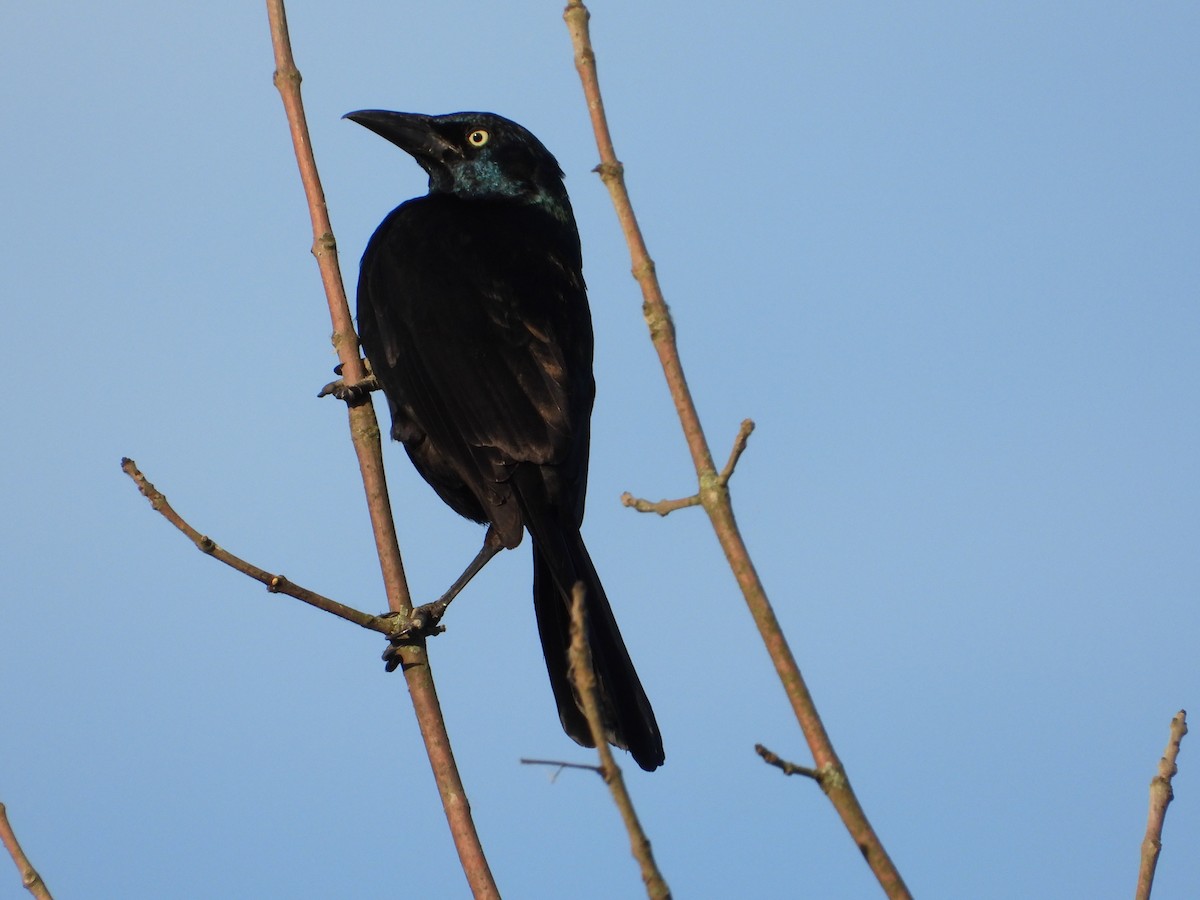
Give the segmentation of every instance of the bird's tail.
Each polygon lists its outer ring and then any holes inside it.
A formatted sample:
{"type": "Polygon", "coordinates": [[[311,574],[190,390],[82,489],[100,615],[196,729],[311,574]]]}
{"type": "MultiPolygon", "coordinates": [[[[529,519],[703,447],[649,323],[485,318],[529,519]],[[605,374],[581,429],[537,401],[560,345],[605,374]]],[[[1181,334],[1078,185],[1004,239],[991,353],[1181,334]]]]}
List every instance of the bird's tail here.
{"type": "Polygon", "coordinates": [[[641,768],[651,772],[664,762],[664,750],[654,713],[634,668],[598,576],[577,528],[531,528],[534,566],[534,605],[545,659],[562,726],[567,735],[583,746],[595,746],[569,674],[570,598],[575,582],[584,583],[587,632],[597,683],[601,713],[609,743],[628,750],[641,768]]]}

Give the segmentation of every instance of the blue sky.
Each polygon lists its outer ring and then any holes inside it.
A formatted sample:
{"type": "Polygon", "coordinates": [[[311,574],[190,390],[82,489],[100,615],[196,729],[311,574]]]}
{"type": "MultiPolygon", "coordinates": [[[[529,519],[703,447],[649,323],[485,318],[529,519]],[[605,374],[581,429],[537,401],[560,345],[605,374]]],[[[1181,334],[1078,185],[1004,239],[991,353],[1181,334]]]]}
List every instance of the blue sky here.
{"type": "MultiPolygon", "coordinates": [[[[677,325],[684,361],[715,453],[722,459],[742,417],[759,423],[733,483],[736,511],[762,576],[861,800],[913,891],[923,897],[1126,897],[1134,884],[1150,780],[1176,710],[1197,706],[1200,310],[1200,14],[1194,4],[981,3],[725,5],[620,2],[592,7],[600,72],[619,154],[677,325]]],[[[131,455],[197,528],[253,562],[368,611],[385,606],[343,410],[314,396],[336,362],[259,3],[24,4],[8,10],[0,44],[5,266],[0,276],[9,345],[0,472],[0,791],[30,855],[59,896],[465,896],[401,679],[382,673],[378,638],[270,594],[199,554],[147,507],[117,466],[131,455]]],[[[625,767],[661,865],[677,896],[874,897],[873,881],[819,790],[758,763],[754,742],[806,763],[803,742],[703,515],[642,516],[619,506],[622,490],[657,499],[692,491],[688,457],[640,315],[640,297],[605,193],[558,3],[292,4],[288,9],[312,133],[348,281],[376,223],[425,184],[413,161],[340,115],[366,106],[418,111],[493,110],[526,124],[561,160],[579,221],[597,338],[598,395],[586,536],[663,729],[668,764],[653,776],[625,767]]],[[[464,779],[500,889],[509,897],[637,897],[641,885],[616,814],[596,778],[519,767],[519,756],[590,759],[560,733],[533,628],[526,547],[495,560],[454,609],[431,653],[464,779]]],[[[435,597],[476,549],[480,531],[444,508],[392,445],[388,471],[410,580],[418,597],[435,597]]],[[[1200,798],[1193,747],[1184,739],[1155,897],[1194,897],[1200,798]]],[[[18,882],[0,866],[0,896],[18,896],[18,882]]]]}

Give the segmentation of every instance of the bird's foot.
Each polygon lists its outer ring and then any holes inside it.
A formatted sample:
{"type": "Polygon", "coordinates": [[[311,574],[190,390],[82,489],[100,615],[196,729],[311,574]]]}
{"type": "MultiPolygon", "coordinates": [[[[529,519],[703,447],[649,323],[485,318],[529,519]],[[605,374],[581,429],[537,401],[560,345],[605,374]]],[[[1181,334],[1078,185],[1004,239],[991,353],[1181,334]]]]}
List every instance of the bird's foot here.
{"type": "MultiPolygon", "coordinates": [[[[367,374],[365,378],[353,383],[347,383],[343,378],[326,384],[319,393],[318,398],[331,395],[342,401],[349,403],[361,402],[373,391],[380,390],[380,385],[371,370],[369,362],[365,359],[361,361],[367,374]]],[[[336,374],[341,375],[344,368],[339,364],[334,370],[336,374]]]]}
{"type": "Polygon", "coordinates": [[[391,672],[403,664],[401,649],[415,639],[434,636],[445,631],[445,627],[439,624],[451,599],[442,598],[437,601],[414,608],[408,618],[402,619],[399,613],[390,613],[380,618],[394,618],[394,625],[387,635],[389,643],[382,656],[387,671],[391,672]]]}

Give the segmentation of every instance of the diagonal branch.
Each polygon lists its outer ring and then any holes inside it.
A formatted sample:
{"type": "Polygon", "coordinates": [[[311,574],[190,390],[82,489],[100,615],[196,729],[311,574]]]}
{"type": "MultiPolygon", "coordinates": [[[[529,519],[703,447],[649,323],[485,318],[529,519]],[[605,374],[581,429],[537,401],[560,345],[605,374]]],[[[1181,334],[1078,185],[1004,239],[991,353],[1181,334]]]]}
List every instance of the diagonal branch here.
{"type": "MultiPolygon", "coordinates": [[[[616,155],[606,119],[588,27],[589,12],[580,0],[569,0],[564,13],[601,160],[597,170],[608,189],[631,253],[633,274],[643,293],[643,312],[691,454],[699,485],[697,496],[708,515],[806,739],[819,772],[828,773],[821,784],[888,897],[910,897],[907,888],[859,804],[784,635],[736,523],[727,484],[718,473],[685,378],[677,346],[673,323],[624,183],[623,168],[616,155]]],[[[737,443],[731,464],[741,452],[737,443]]]]}
{"type": "Polygon", "coordinates": [[[1172,779],[1177,772],[1176,762],[1183,736],[1187,734],[1186,711],[1182,710],[1171,720],[1169,740],[1164,755],[1160,760],[1158,770],[1150,785],[1150,803],[1146,833],[1142,844],[1140,868],[1135,896],[1137,900],[1149,900],[1158,860],[1162,847],[1162,834],[1167,807],[1173,799],[1172,779]]]}
{"type": "MultiPolygon", "coordinates": [[[[283,0],[266,0],[276,69],[274,79],[282,98],[312,222],[314,239],[312,251],[317,259],[333,325],[333,343],[348,384],[366,377],[337,261],[336,246],[312,150],[300,92],[301,77],[292,55],[283,0]]],[[[416,716],[462,867],[475,897],[499,898],[499,893],[484,854],[457,767],[436,692],[424,638],[418,636],[398,650],[416,716]]],[[[350,431],[359,464],[390,609],[406,619],[412,605],[402,563],[384,475],[379,426],[369,396],[347,405],[350,431]]]]}
{"type": "Polygon", "coordinates": [[[282,593],[365,628],[390,635],[394,630],[393,621],[401,621],[399,617],[383,617],[365,613],[295,584],[281,575],[268,572],[227,551],[207,536],[200,533],[178,514],[167,500],[144,475],[132,459],[122,458],[122,469],[135,483],[154,508],[194,543],[199,550],[251,578],[265,585],[270,592],[282,593]]]}
{"type": "Polygon", "coordinates": [[[21,876],[23,885],[36,900],[52,900],[51,893],[39,874],[33,866],[24,852],[19,843],[8,819],[5,805],[0,802],[0,839],[12,858],[21,876]]]}

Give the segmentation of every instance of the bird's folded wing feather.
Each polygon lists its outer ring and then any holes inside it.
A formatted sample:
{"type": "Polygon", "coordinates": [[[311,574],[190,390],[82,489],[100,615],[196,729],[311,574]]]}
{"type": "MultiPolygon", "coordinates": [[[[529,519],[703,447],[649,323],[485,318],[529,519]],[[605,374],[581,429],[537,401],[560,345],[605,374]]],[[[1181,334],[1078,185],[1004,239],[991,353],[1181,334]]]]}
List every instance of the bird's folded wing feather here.
{"type": "Polygon", "coordinates": [[[547,250],[547,236],[529,232],[540,220],[512,221],[512,214],[463,218],[425,198],[398,208],[381,226],[364,261],[360,291],[360,327],[382,352],[383,372],[375,360],[376,375],[401,395],[414,424],[445,453],[458,444],[477,461],[481,448],[498,467],[519,462],[554,464],[564,461],[574,431],[585,430],[594,391],[591,374],[591,331],[576,245],[547,250]]]}

